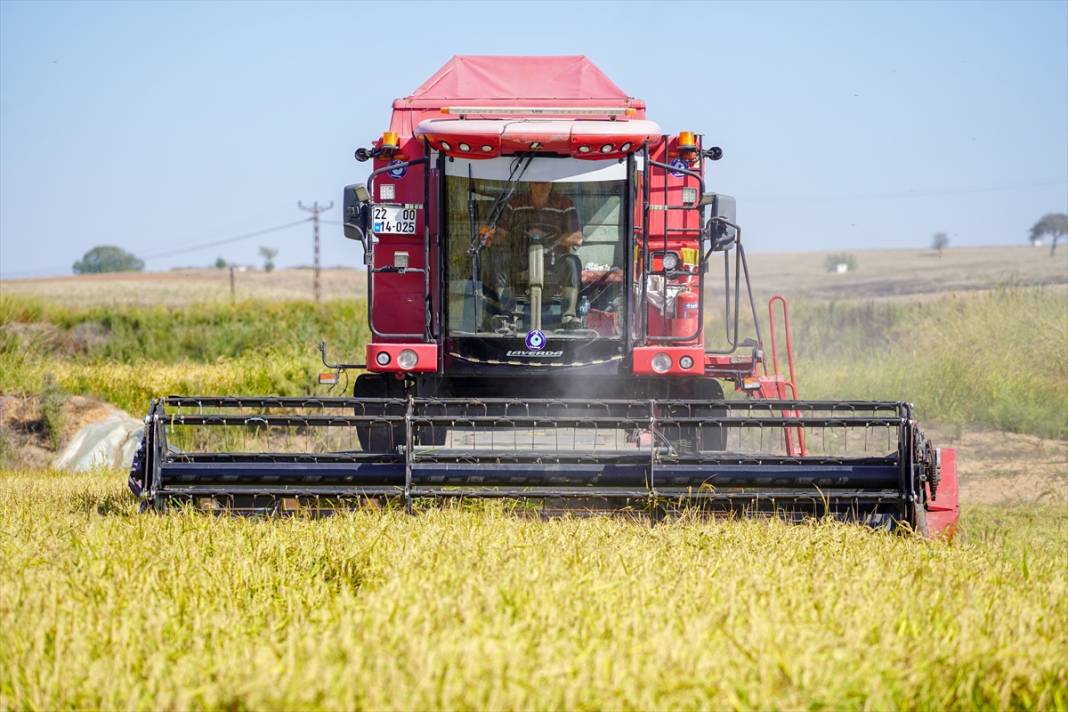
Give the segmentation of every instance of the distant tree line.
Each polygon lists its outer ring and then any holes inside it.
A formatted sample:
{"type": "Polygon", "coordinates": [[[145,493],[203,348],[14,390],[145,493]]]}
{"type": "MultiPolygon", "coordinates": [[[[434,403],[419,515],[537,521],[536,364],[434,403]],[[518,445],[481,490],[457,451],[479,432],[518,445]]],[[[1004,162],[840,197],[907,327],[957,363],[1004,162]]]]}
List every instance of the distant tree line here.
{"type": "MultiPolygon", "coordinates": [[[[143,271],[145,266],[144,261],[138,258],[133,254],[116,246],[106,245],[100,245],[94,247],[85,253],[82,259],[74,262],[72,269],[75,274],[86,274],[143,271]]],[[[259,255],[264,258],[264,270],[269,272],[274,270],[275,266],[274,258],[278,255],[278,249],[264,246],[259,248],[259,255]]],[[[220,255],[213,263],[215,269],[225,269],[231,265],[220,255]]]]}

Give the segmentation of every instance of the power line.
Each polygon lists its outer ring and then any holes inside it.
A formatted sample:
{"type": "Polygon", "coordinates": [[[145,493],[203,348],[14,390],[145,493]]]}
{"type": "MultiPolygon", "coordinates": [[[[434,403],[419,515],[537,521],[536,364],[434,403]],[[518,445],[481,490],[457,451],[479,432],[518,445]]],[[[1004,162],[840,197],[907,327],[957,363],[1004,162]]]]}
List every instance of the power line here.
{"type": "MultiPolygon", "coordinates": [[[[313,218],[304,218],[296,221],[230,237],[169,250],[143,254],[140,258],[147,261],[169,257],[236,242],[294,227],[309,222],[313,218]]],[[[9,278],[34,275],[51,272],[66,271],[70,267],[66,265],[0,273],[0,277],[9,278]]]]}
{"type": "Polygon", "coordinates": [[[147,260],[179,255],[212,247],[233,243],[286,229],[311,221],[313,218],[304,218],[289,223],[259,230],[232,237],[160,252],[146,254],[141,258],[147,260]]]}

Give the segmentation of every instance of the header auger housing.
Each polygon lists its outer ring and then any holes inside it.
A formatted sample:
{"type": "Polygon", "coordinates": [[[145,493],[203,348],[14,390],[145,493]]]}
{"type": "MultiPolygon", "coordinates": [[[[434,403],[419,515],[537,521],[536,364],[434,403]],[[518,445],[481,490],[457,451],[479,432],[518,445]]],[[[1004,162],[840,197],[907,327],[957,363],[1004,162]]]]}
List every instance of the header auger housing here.
{"type": "Polygon", "coordinates": [[[364,246],[371,339],[361,364],[327,364],[333,370],[360,369],[352,398],[168,397],[152,402],[144,442],[131,474],[131,489],[156,509],[178,502],[242,511],[330,510],[369,499],[394,499],[408,505],[421,498],[500,497],[572,501],[589,508],[693,506],[716,512],[773,513],[789,517],[826,515],[886,526],[904,522],[924,531],[952,531],[957,511],[954,454],[931,447],[903,402],[801,401],[796,390],[786,300],[778,296],[769,304],[771,352],[765,351],[733,198],[707,191],[707,164],[724,153],[690,130],[668,135],[646,116],[645,102],[628,96],[584,57],[455,57],[413,94],[394,102],[391,126],[372,146],[356,150],[356,160],[373,162],[368,181],[344,189],[345,235],[364,246]],[[787,374],[780,373],[776,315],[781,313],[787,374]],[[742,397],[725,400],[724,381],[742,397]]]}

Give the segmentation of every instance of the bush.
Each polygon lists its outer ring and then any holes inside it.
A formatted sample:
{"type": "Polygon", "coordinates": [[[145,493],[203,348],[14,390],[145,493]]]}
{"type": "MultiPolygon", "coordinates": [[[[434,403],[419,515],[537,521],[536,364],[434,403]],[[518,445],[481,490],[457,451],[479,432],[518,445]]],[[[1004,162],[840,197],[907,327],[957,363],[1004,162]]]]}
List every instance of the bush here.
{"type": "Polygon", "coordinates": [[[45,373],[43,381],[40,401],[42,425],[52,450],[56,450],[60,447],[64,420],[63,407],[70,395],[59,385],[53,373],[45,373]]]}

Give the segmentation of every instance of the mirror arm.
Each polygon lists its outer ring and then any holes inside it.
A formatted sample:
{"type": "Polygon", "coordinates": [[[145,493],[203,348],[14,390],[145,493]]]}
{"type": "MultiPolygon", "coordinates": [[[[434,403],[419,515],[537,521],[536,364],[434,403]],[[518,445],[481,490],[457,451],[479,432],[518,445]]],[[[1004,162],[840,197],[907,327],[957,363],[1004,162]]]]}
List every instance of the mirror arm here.
{"type": "Polygon", "coordinates": [[[326,351],[326,345],[325,341],[320,341],[319,348],[322,362],[325,367],[332,370],[339,371],[353,369],[366,369],[366,364],[358,364],[332,363],[328,362],[326,351]]]}
{"type": "Polygon", "coordinates": [[[723,248],[732,243],[737,246],[740,246],[742,232],[740,226],[720,216],[714,216],[708,220],[707,225],[711,225],[713,222],[722,224],[734,229],[734,236],[726,240],[718,240],[708,235],[711,243],[708,250],[702,258],[702,264],[710,257],[713,252],[726,250],[717,250],[717,248],[723,248]]]}

